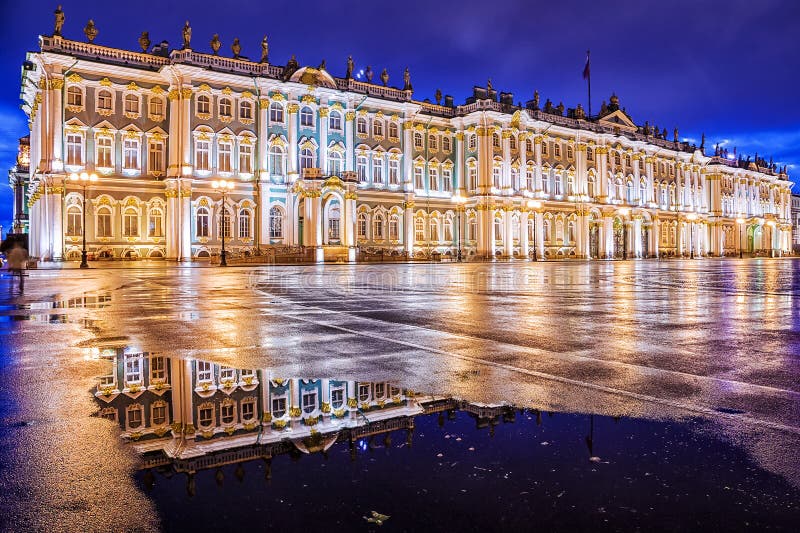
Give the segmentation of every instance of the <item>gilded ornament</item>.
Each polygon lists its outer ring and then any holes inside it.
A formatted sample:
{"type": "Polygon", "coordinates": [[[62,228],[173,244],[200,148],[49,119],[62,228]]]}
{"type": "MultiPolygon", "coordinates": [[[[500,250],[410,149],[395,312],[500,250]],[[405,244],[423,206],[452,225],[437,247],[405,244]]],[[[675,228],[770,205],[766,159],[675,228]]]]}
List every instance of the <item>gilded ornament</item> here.
{"type": "Polygon", "coordinates": [[[355,112],[351,111],[347,111],[345,115],[346,120],[349,121],[353,121],[355,117],[355,112]]]}
{"type": "Polygon", "coordinates": [[[316,103],[316,100],[313,94],[304,94],[301,98],[301,102],[306,103],[312,104],[316,103]]]}
{"type": "Polygon", "coordinates": [[[168,93],[167,95],[168,99],[172,101],[177,100],[180,98],[180,91],[176,89],[171,89],[168,93]]]}
{"type": "Polygon", "coordinates": [[[232,95],[233,93],[232,89],[228,86],[226,86],[221,90],[221,94],[226,95],[232,95]]]}
{"type": "Polygon", "coordinates": [[[192,95],[192,89],[190,88],[183,88],[181,92],[183,98],[186,99],[190,99],[192,95]]]}
{"type": "Polygon", "coordinates": [[[319,116],[323,118],[328,117],[329,113],[329,109],[326,107],[324,107],[319,109],[319,116]]]}
{"type": "Polygon", "coordinates": [[[143,53],[147,53],[147,51],[151,43],[149,36],[149,32],[144,30],[138,40],[138,41],[143,53]]]}
{"type": "Polygon", "coordinates": [[[289,103],[287,107],[287,111],[291,114],[296,114],[299,110],[299,104],[295,103],[289,103]]]}
{"type": "Polygon", "coordinates": [[[139,89],[138,85],[134,82],[130,82],[126,87],[126,90],[131,91],[138,91],[139,89]]]}
{"type": "Polygon", "coordinates": [[[348,398],[347,403],[348,407],[351,408],[356,408],[358,404],[356,398],[348,398]]]}
{"type": "Polygon", "coordinates": [[[298,407],[292,407],[289,412],[291,417],[296,418],[301,416],[302,412],[300,408],[298,407]]]}
{"type": "Polygon", "coordinates": [[[91,18],[87,24],[84,28],[84,33],[89,43],[93,43],[94,39],[95,39],[99,32],[96,27],[94,22],[91,18]]]}

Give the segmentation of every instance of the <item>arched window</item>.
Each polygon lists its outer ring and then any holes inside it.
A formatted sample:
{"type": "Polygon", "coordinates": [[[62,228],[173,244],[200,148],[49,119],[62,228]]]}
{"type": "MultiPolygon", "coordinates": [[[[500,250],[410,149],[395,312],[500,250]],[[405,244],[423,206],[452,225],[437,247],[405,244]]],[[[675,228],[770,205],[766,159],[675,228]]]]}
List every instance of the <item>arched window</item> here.
{"type": "Polygon", "coordinates": [[[336,131],[341,131],[342,127],[342,114],[338,111],[335,110],[330,112],[329,116],[328,123],[329,130],[336,131]]]}
{"type": "Polygon", "coordinates": [[[423,149],[423,138],[422,133],[418,132],[414,132],[413,139],[414,148],[419,150],[423,149]]]}
{"type": "Polygon", "coordinates": [[[437,242],[440,240],[439,231],[439,222],[437,218],[431,217],[429,220],[429,241],[433,242],[437,242]]]}
{"type": "Polygon", "coordinates": [[[555,232],[556,243],[560,243],[563,241],[564,237],[564,228],[563,221],[559,219],[559,220],[556,221],[555,226],[556,231],[555,232]]]}
{"type": "Polygon", "coordinates": [[[269,107],[269,120],[271,124],[284,124],[284,108],[280,103],[276,102],[272,102],[269,107]]]}
{"type": "Polygon", "coordinates": [[[364,213],[359,213],[357,219],[357,238],[362,239],[367,239],[367,232],[368,224],[367,215],[364,213]]]}
{"type": "Polygon", "coordinates": [[[111,209],[107,206],[103,206],[98,209],[96,214],[97,220],[96,229],[97,237],[113,237],[112,220],[112,214],[111,209]]]}
{"type": "Polygon", "coordinates": [[[542,187],[544,194],[548,195],[551,193],[550,180],[550,175],[549,171],[543,171],[542,174],[542,187]]]}
{"type": "Polygon", "coordinates": [[[253,105],[251,101],[245,99],[240,101],[239,114],[241,120],[253,120],[253,105]]]}
{"type": "Polygon", "coordinates": [[[635,195],[635,188],[633,182],[629,180],[626,185],[626,190],[627,202],[630,204],[634,203],[635,195]]]}
{"type": "Polygon", "coordinates": [[[389,122],[389,128],[388,126],[389,134],[389,138],[392,139],[397,139],[399,135],[399,131],[397,123],[393,122],[389,122]]]}
{"type": "Polygon", "coordinates": [[[271,146],[269,149],[269,171],[271,176],[276,177],[282,177],[285,173],[285,154],[283,148],[277,144],[271,146]]]}
{"type": "Polygon", "coordinates": [[[453,241],[453,220],[450,216],[444,219],[444,241],[450,243],[453,241]]]}
{"type": "Polygon", "coordinates": [[[163,211],[161,207],[153,207],[149,210],[148,219],[148,237],[164,237],[163,230],[164,225],[163,222],[163,211]]]}
{"type": "Polygon", "coordinates": [[[232,118],[232,104],[231,99],[227,98],[220,98],[219,103],[219,116],[222,118],[232,118]]]}
{"type": "Polygon", "coordinates": [[[196,213],[196,233],[197,237],[201,238],[201,237],[205,238],[209,237],[209,210],[205,207],[199,207],[196,213]]]}
{"type": "Polygon", "coordinates": [[[112,109],[112,93],[107,90],[100,90],[97,95],[97,109],[102,111],[106,111],[110,112],[112,109]]]}
{"type": "Polygon", "coordinates": [[[535,221],[532,215],[528,220],[527,225],[527,231],[528,239],[529,243],[533,243],[534,239],[535,229],[535,221]]]}
{"type": "Polygon", "coordinates": [[[575,222],[573,221],[569,221],[568,224],[568,239],[569,243],[574,243],[576,240],[576,231],[575,222]]]}
{"type": "Polygon", "coordinates": [[[525,148],[526,152],[532,153],[533,151],[533,146],[532,141],[531,139],[527,139],[525,142],[525,148]]]}
{"type": "Polygon", "coordinates": [[[138,115],[140,112],[140,101],[138,95],[128,93],[130,94],[125,95],[124,102],[124,113],[132,115],[138,115]]]}
{"type": "Polygon", "coordinates": [[[477,230],[477,221],[476,217],[472,216],[473,217],[469,217],[466,226],[466,231],[465,240],[472,241],[476,240],[477,230]]]}
{"type": "Polygon", "coordinates": [[[379,213],[373,216],[373,241],[379,241],[384,239],[384,218],[382,214],[379,213]]]}
{"type": "Polygon", "coordinates": [[[122,235],[125,237],[136,237],[140,234],[138,228],[139,216],[138,211],[133,207],[128,207],[123,211],[122,230],[122,235]]]}
{"type": "Polygon", "coordinates": [[[494,237],[496,241],[501,241],[503,238],[504,229],[503,224],[503,219],[497,216],[494,220],[494,237]]]}
{"type": "Polygon", "coordinates": [[[164,99],[160,97],[152,96],[149,99],[149,110],[148,114],[152,117],[156,118],[160,118],[164,116],[164,99]]]}
{"type": "Polygon", "coordinates": [[[438,151],[438,136],[435,134],[429,134],[428,137],[428,147],[430,151],[438,151]]]}
{"type": "Polygon", "coordinates": [[[126,407],[126,416],[127,428],[133,430],[138,429],[142,427],[144,423],[144,407],[140,404],[134,404],[126,407]]]}
{"type": "Polygon", "coordinates": [[[81,208],[75,204],[67,208],[67,222],[66,235],[71,236],[78,236],[82,234],[82,215],[81,208]]]}
{"type": "Polygon", "coordinates": [[[83,93],[79,87],[75,86],[70,86],[67,90],[67,105],[77,107],[83,107],[83,93]]]}
{"type": "Polygon", "coordinates": [[[549,220],[544,220],[543,223],[543,240],[548,243],[551,239],[551,224],[549,220]]]}
{"type": "Polygon", "coordinates": [[[250,209],[242,209],[239,213],[238,230],[239,228],[239,239],[247,239],[251,238],[251,225],[252,215],[250,209]]]}
{"type": "Polygon", "coordinates": [[[218,237],[224,236],[227,239],[231,237],[231,212],[227,207],[223,207],[221,211],[220,221],[220,226],[218,232],[218,237]]]}
{"type": "Polygon", "coordinates": [[[374,119],[373,122],[373,136],[378,137],[382,137],[383,135],[384,128],[383,127],[383,121],[379,119],[374,119]]]}
{"type": "Polygon", "coordinates": [[[519,169],[517,168],[512,167],[511,170],[511,180],[512,188],[515,190],[520,190],[519,173],[519,169]]]}
{"type": "Polygon", "coordinates": [[[356,169],[358,180],[361,184],[367,181],[367,157],[362,155],[363,156],[357,156],[356,161],[356,169]]]}
{"type": "Polygon", "coordinates": [[[396,214],[394,214],[389,217],[388,228],[389,239],[395,241],[399,240],[399,227],[400,229],[399,216],[396,214]]]}
{"type": "Polygon", "coordinates": [[[338,176],[342,172],[343,164],[343,156],[340,152],[334,151],[330,151],[328,157],[328,174],[338,176]]]}
{"type": "Polygon", "coordinates": [[[356,131],[358,135],[367,136],[367,119],[364,117],[358,117],[356,124],[356,131]]]}
{"type": "Polygon", "coordinates": [[[425,240],[425,236],[424,219],[420,216],[416,216],[414,220],[415,237],[415,241],[421,242],[425,240]]]}
{"type": "Polygon", "coordinates": [[[205,95],[198,95],[196,102],[196,113],[199,114],[210,115],[210,103],[211,101],[209,96],[205,95]]]}
{"type": "Polygon", "coordinates": [[[300,125],[303,127],[313,127],[314,121],[314,113],[310,107],[304,106],[300,112],[300,125]]]}
{"type": "Polygon", "coordinates": [[[590,175],[588,178],[587,183],[587,193],[589,197],[594,198],[595,194],[595,180],[594,176],[590,175]]]}
{"type": "Polygon", "coordinates": [[[494,148],[500,148],[501,146],[501,138],[499,133],[496,132],[492,134],[492,144],[494,148]]]}
{"type": "Polygon", "coordinates": [[[639,201],[640,205],[644,205],[647,200],[647,186],[646,181],[642,179],[640,182],[640,192],[639,201]]]}
{"type": "Polygon", "coordinates": [[[270,239],[279,239],[283,238],[283,211],[280,207],[274,206],[270,209],[269,216],[270,239]]]}
{"type": "Polygon", "coordinates": [[[300,156],[300,167],[301,169],[314,167],[314,153],[312,149],[308,147],[301,149],[300,156]]]}
{"type": "Polygon", "coordinates": [[[477,150],[477,138],[476,134],[469,134],[468,136],[468,140],[467,144],[468,146],[468,150],[473,151],[477,150]]]}

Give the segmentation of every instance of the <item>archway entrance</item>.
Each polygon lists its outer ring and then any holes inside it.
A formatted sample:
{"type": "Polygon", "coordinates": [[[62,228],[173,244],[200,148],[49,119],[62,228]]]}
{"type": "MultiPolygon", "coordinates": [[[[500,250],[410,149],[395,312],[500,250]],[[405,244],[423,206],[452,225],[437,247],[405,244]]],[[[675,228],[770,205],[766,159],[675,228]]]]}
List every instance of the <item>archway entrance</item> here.
{"type": "Polygon", "coordinates": [[[650,257],[649,246],[651,228],[648,226],[643,228],[641,234],[641,248],[642,258],[646,258],[650,257]]]}
{"type": "Polygon", "coordinates": [[[589,223],[589,252],[590,258],[595,259],[599,258],[599,226],[597,222],[592,219],[589,223]]]}

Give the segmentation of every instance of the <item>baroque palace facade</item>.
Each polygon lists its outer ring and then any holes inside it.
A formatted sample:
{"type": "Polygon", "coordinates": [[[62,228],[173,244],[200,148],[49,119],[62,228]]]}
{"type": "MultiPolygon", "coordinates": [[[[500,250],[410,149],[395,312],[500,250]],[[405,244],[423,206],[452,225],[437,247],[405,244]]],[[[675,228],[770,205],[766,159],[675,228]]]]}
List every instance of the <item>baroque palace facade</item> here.
{"type": "Polygon", "coordinates": [[[96,45],[87,25],[88,43],[65,39],[59,34],[39,37],[40,51],[29,53],[23,70],[22,95],[30,126],[30,170],[26,186],[31,255],[47,260],[79,260],[84,228],[90,257],[192,259],[219,255],[222,233],[232,255],[300,254],[311,260],[354,260],[378,255],[425,257],[437,253],[453,256],[462,248],[465,257],[590,258],[727,255],[744,253],[780,255],[791,250],[791,185],[785,172],[761,159],[731,159],[719,149],[710,157],[698,148],[645,125],[637,126],[614,95],[597,116],[587,117],[581,106],[567,110],[548,101],[540,107],[538,93],[523,106],[513,104],[513,95],[478,86],[462,106],[437,91],[436,103],[415,100],[407,69],[400,89],[389,85],[386,70],[378,84],[354,78],[351,58],[344,78],[333,77],[325,67],[300,67],[294,57],[284,66],[270,64],[265,39],[260,62],[241,57],[237,39],[232,57],[194,51],[187,23],[182,49],[169,50],[166,42],[151,48],[143,33],[141,53],[96,45]],[[223,197],[213,182],[224,179],[235,184],[223,197]],[[98,176],[95,182],[69,179],[81,173],[98,176]]]}

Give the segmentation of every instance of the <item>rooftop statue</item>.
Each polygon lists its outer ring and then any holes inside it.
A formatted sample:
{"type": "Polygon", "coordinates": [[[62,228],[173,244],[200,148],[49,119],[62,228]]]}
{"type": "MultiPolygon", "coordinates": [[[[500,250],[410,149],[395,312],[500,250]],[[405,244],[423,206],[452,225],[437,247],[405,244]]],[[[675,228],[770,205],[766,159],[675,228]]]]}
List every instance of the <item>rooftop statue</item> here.
{"type": "Polygon", "coordinates": [[[84,33],[87,38],[89,43],[92,43],[98,34],[99,32],[96,27],[92,19],[90,19],[84,29],[84,33]]]}
{"type": "Polygon", "coordinates": [[[149,36],[149,32],[144,30],[138,40],[138,42],[144,53],[147,53],[151,43],[149,36]]]}
{"type": "Polygon", "coordinates": [[[218,52],[221,46],[221,42],[219,38],[218,34],[214,34],[211,41],[210,42],[210,46],[214,55],[218,55],[218,52]]]}
{"type": "Polygon", "coordinates": [[[368,65],[365,72],[365,76],[367,80],[368,84],[372,82],[373,74],[373,70],[372,72],[371,66],[368,65]]]}
{"type": "Polygon", "coordinates": [[[259,60],[263,63],[267,63],[268,61],[269,46],[268,43],[267,36],[265,35],[261,43],[261,60],[259,60]]]}
{"type": "Polygon", "coordinates": [[[233,53],[233,57],[238,59],[240,57],[241,49],[239,38],[237,37],[238,38],[234,38],[233,44],[231,45],[231,49],[233,53]]]}
{"type": "Polygon", "coordinates": [[[54,12],[55,18],[54,29],[53,36],[61,36],[61,33],[65,19],[65,16],[61,5],[58,5],[57,9],[54,12]]]}
{"type": "Polygon", "coordinates": [[[352,78],[352,74],[354,69],[354,62],[352,56],[348,56],[347,63],[346,75],[345,78],[348,79],[352,78]]]}
{"type": "Polygon", "coordinates": [[[412,90],[412,87],[410,79],[410,75],[408,67],[406,67],[404,71],[404,90],[412,90]]]}
{"type": "Polygon", "coordinates": [[[440,89],[437,89],[435,93],[435,100],[437,105],[441,105],[442,93],[440,89]]]}
{"type": "Polygon", "coordinates": [[[323,58],[319,66],[318,65],[318,70],[326,70],[326,60],[323,58]]]}
{"type": "Polygon", "coordinates": [[[674,128],[673,133],[673,138],[674,142],[678,142],[679,140],[678,128],[674,128]]]}
{"type": "Polygon", "coordinates": [[[493,89],[493,85],[490,77],[487,80],[487,91],[492,91],[493,89]]]}
{"type": "Polygon", "coordinates": [[[187,20],[182,30],[183,45],[183,49],[190,49],[190,44],[192,33],[192,31],[188,20],[187,20]]]}
{"type": "Polygon", "coordinates": [[[534,110],[539,110],[540,98],[538,90],[535,90],[534,93],[533,98],[533,102],[534,110]]]}
{"type": "Polygon", "coordinates": [[[387,86],[389,78],[389,76],[388,72],[386,68],[384,68],[381,74],[381,79],[383,86],[387,86]]]}

